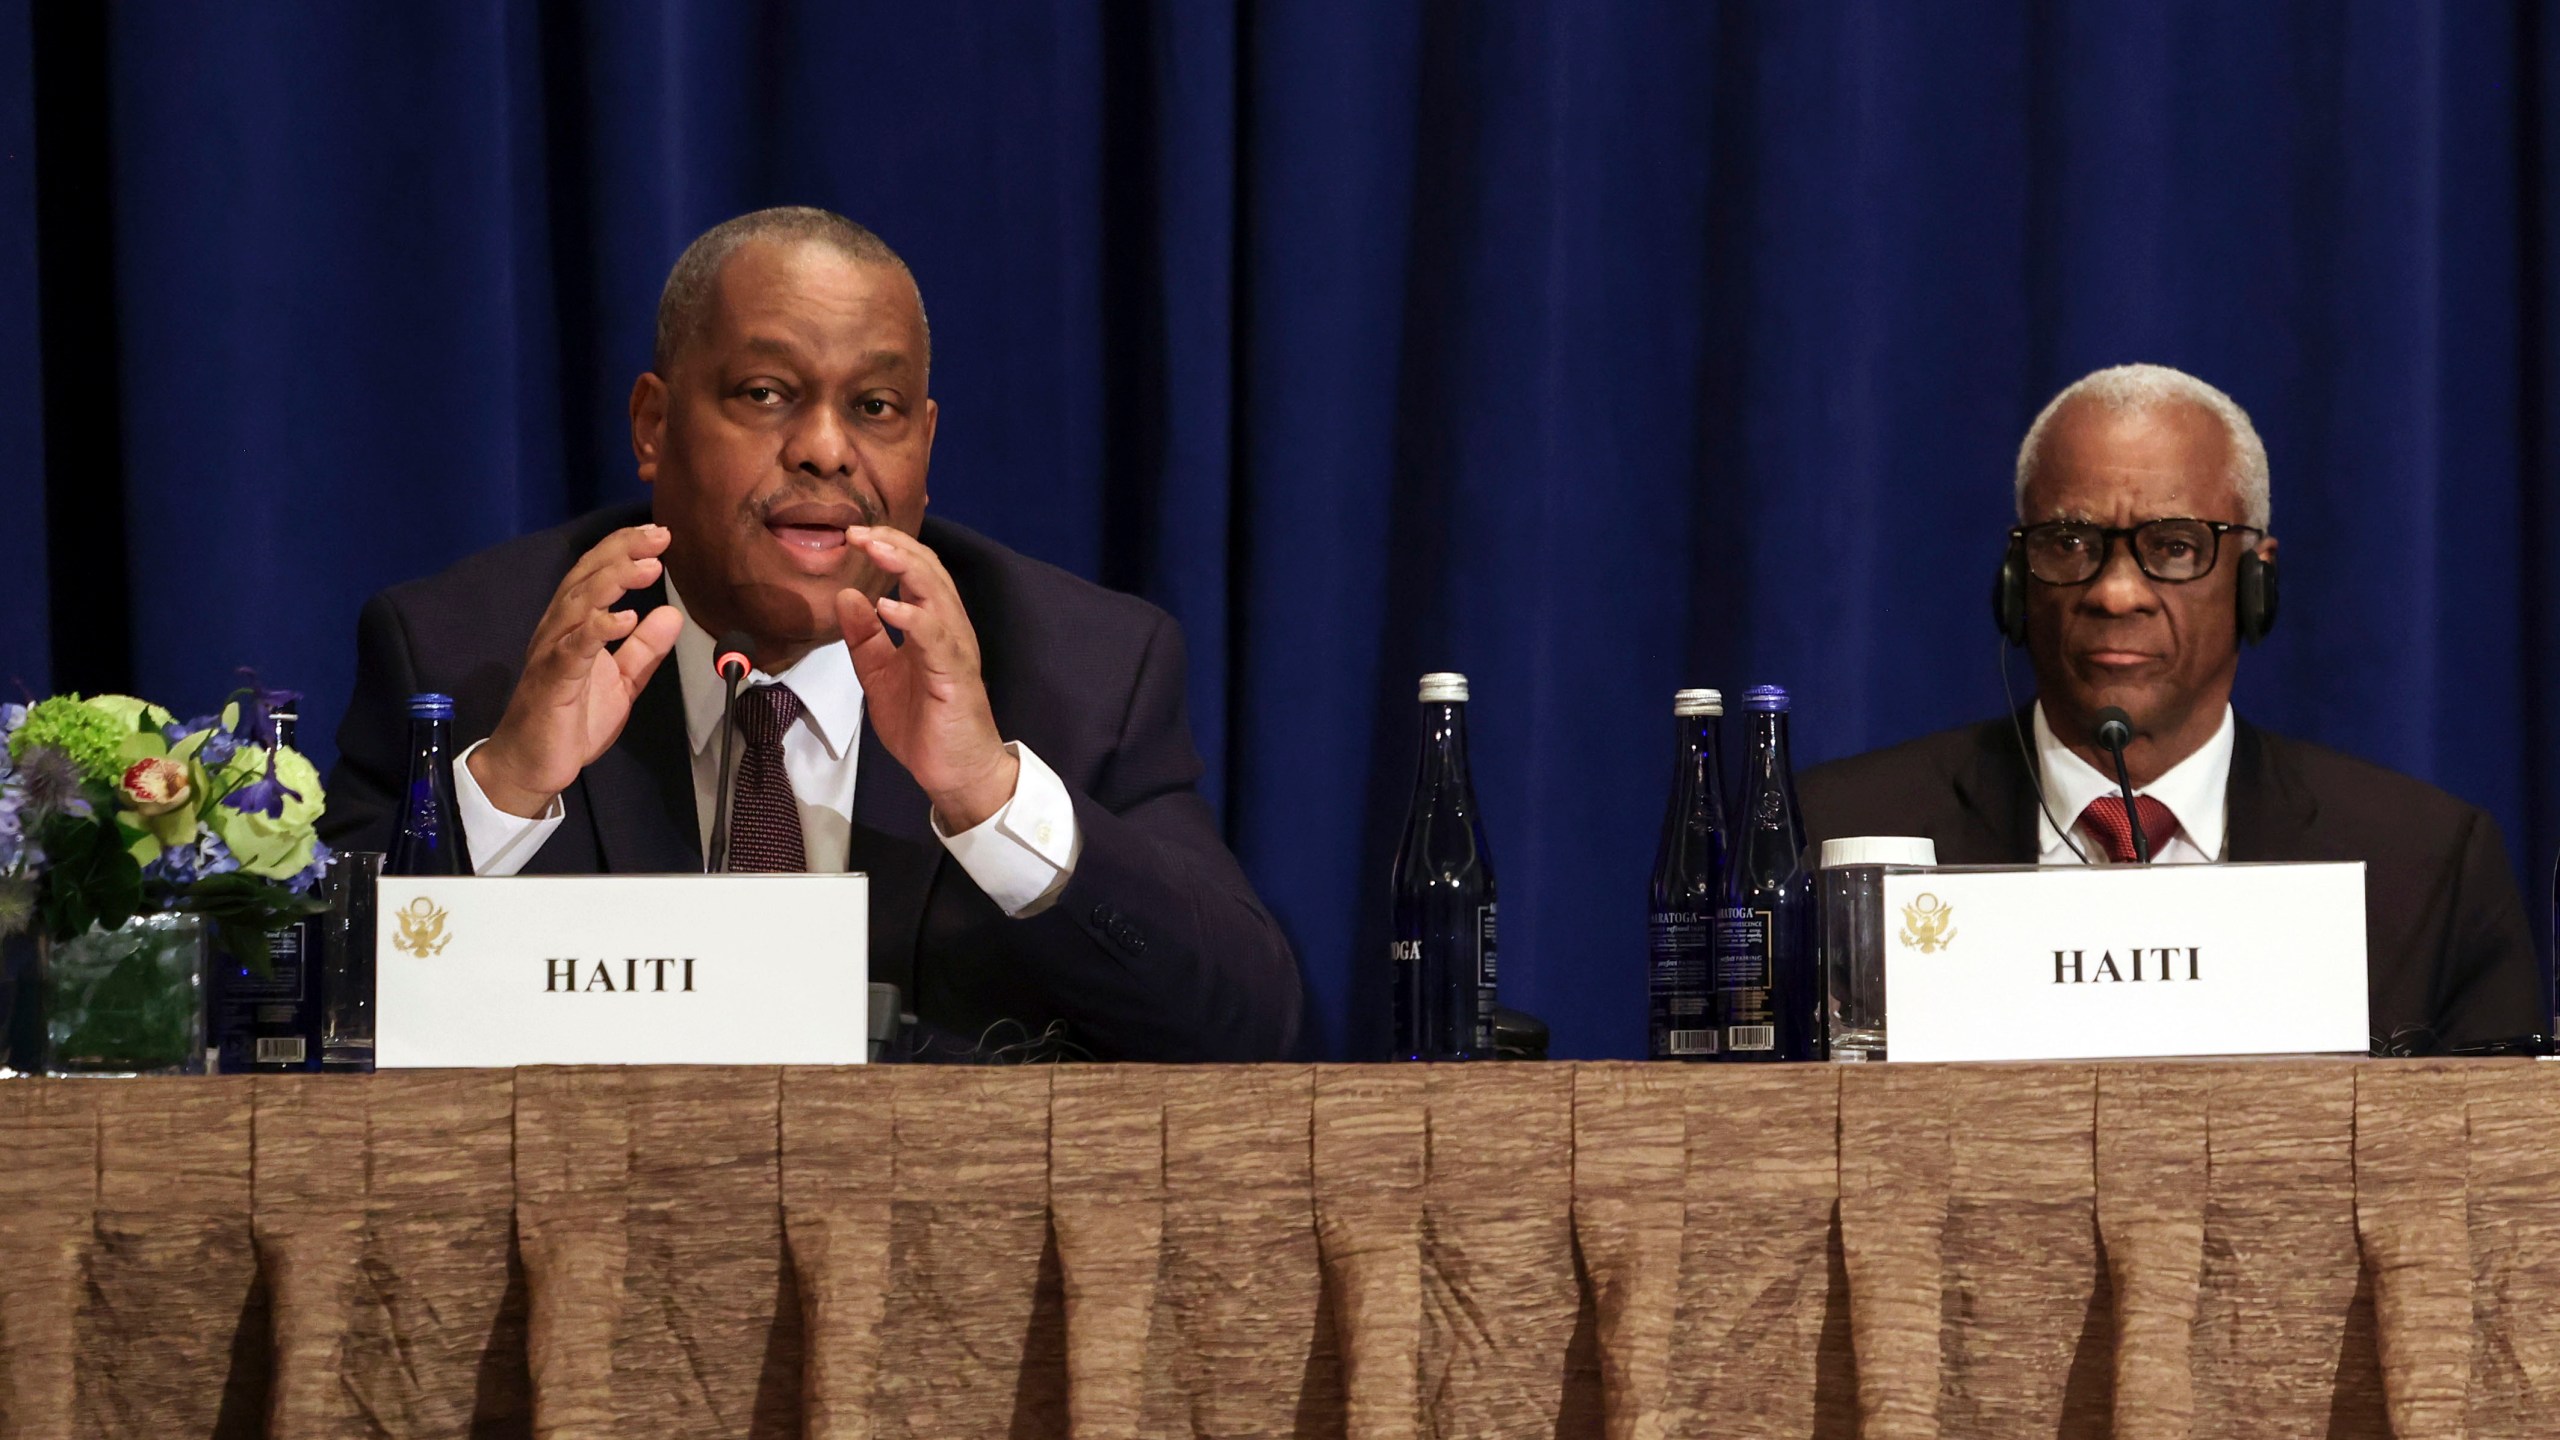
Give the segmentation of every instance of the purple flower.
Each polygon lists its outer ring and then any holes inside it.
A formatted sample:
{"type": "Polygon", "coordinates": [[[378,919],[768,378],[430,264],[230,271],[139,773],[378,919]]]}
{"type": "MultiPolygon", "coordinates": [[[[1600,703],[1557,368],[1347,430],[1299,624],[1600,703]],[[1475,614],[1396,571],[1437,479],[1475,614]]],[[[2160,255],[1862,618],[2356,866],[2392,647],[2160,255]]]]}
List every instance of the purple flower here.
{"type": "Polygon", "coordinates": [[[264,813],[269,819],[280,819],[287,799],[298,800],[302,798],[298,792],[284,785],[278,777],[276,757],[270,749],[266,772],[261,778],[239,787],[221,800],[222,805],[243,813],[264,813]]]}
{"type": "Polygon", "coordinates": [[[52,746],[30,746],[20,758],[13,782],[22,790],[25,805],[39,816],[59,813],[86,819],[91,813],[89,802],[81,795],[81,776],[73,760],[52,746]]]}
{"type": "Polygon", "coordinates": [[[239,718],[229,735],[237,742],[255,745],[263,749],[271,749],[278,743],[271,713],[274,709],[298,703],[301,698],[299,692],[266,689],[257,685],[255,673],[244,669],[241,674],[246,684],[234,697],[239,706],[239,718]]]}
{"type": "Polygon", "coordinates": [[[164,726],[162,732],[164,738],[173,749],[187,738],[201,733],[205,738],[196,756],[208,771],[217,771],[233,757],[240,743],[229,731],[222,728],[220,717],[216,715],[202,715],[184,722],[164,726]]]}
{"type": "Polygon", "coordinates": [[[4,742],[23,724],[29,709],[26,704],[14,703],[0,704],[0,742],[4,742]]]}
{"type": "Polygon", "coordinates": [[[229,873],[240,869],[239,863],[218,836],[206,832],[196,843],[164,849],[158,858],[143,868],[146,878],[160,881],[174,888],[182,888],[205,876],[229,873]]]}
{"type": "Polygon", "coordinates": [[[299,895],[309,895],[321,882],[334,853],[324,842],[314,841],[312,862],[286,882],[289,892],[299,895]]]}

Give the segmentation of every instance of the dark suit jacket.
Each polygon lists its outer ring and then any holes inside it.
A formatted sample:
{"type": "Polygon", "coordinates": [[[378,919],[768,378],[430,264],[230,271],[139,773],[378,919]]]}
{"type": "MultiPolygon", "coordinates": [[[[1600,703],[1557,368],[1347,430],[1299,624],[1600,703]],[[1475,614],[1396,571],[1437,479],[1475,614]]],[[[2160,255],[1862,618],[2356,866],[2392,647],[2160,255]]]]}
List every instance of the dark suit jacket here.
{"type": "MultiPolygon", "coordinates": [[[[2365,861],[2370,1015],[2376,1043],[2427,1050],[2542,1031],[2548,1022],[2534,949],[2496,823],[2489,815],[2428,785],[2329,749],[2276,735],[2238,719],[2227,794],[2227,858],[2232,861],[2365,861]]],[[[2038,857],[2037,805],[2016,725],[2006,717],[1816,767],[1804,774],[1799,796],[1812,842],[1852,835],[1916,835],[1934,840],[1940,864],[2032,864],[2038,857]]]]}
{"type": "MultiPolygon", "coordinates": [[[[871,876],[871,979],[896,983],[919,1018],[971,1040],[999,1020],[1018,1020],[1034,1034],[1061,1020],[1072,1043],[1100,1058],[1247,1061],[1289,1054],[1298,1031],[1302,988],[1290,947],[1222,842],[1196,784],[1202,769],[1187,725],[1182,641],[1175,621],[1154,607],[1022,556],[958,526],[927,519],[921,536],[950,571],[979,635],[985,682],[1001,734],[1029,745],[1066,783],[1083,839],[1078,863],[1058,902],[1038,915],[1012,920],[984,895],[932,833],[924,793],[863,725],[849,865],[871,876]]],[[[368,600],[359,622],[357,689],[342,729],[322,833],[338,847],[387,849],[405,776],[406,696],[425,690],[453,695],[456,751],[492,732],[513,690],[534,625],[574,560],[613,529],[647,520],[646,507],[618,507],[491,548],[434,577],[394,587],[368,600]]],[[[653,675],[621,737],[563,797],[567,819],[526,867],[526,873],[698,873],[702,859],[679,680],[671,661],[653,675]]],[[[642,609],[663,602],[662,586],[626,599],[642,609]]]]}

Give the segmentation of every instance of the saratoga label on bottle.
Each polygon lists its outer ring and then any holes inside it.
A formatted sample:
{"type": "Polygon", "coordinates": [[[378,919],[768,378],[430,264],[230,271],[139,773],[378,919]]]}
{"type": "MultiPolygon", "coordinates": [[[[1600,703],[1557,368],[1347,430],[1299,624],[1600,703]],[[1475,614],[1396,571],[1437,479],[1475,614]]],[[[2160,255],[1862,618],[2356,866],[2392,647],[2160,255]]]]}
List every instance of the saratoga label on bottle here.
{"type": "Polygon", "coordinates": [[[1772,946],[1773,914],[1765,908],[1723,907],[1716,922],[1715,961],[1716,988],[1720,990],[1765,990],[1773,984],[1772,946]]]}
{"type": "Polygon", "coordinates": [[[1773,987],[1775,975],[1773,944],[1775,928],[1773,911],[1761,908],[1725,907],[1717,923],[1716,963],[1717,983],[1716,1007],[1724,1054],[1737,1058],[1747,1053],[1773,1053],[1777,1048],[1773,987]]]}
{"type": "Polygon", "coordinates": [[[1709,964],[1713,932],[1708,921],[1694,913],[1656,911],[1650,915],[1649,945],[1654,983],[1665,992],[1679,996],[1700,995],[1709,987],[1709,964]]]}
{"type": "Polygon", "coordinates": [[[1650,1052],[1655,1059],[1717,1053],[1717,1033],[1711,1026],[1713,927],[1709,918],[1687,911],[1654,911],[1649,918],[1650,985],[1649,990],[1650,1052]]]}
{"type": "Polygon", "coordinates": [[[1489,902],[1477,908],[1477,1009],[1475,1029],[1477,1050],[1482,1057],[1491,1058],[1495,1049],[1498,964],[1497,957],[1497,903],[1489,902]]]}

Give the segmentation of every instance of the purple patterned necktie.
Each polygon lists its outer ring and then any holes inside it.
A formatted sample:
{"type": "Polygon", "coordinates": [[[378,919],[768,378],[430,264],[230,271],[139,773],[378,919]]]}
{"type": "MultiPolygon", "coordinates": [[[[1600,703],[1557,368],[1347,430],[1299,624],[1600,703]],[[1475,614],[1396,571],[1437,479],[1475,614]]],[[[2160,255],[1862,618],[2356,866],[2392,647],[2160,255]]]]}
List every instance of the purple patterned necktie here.
{"type": "Polygon", "coordinates": [[[802,701],[785,685],[773,684],[750,689],[737,700],[736,714],[743,750],[737,768],[731,818],[729,869],[738,872],[804,872],[808,866],[797,801],[785,764],[782,738],[802,713],[802,701]]]}

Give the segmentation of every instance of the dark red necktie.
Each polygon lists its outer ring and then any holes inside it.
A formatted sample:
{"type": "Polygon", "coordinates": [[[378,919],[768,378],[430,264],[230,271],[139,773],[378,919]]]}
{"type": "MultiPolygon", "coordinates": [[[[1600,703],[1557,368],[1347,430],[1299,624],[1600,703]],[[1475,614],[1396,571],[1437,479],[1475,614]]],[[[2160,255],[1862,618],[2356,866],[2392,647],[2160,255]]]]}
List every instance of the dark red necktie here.
{"type": "MultiPolygon", "coordinates": [[[[2079,819],[2082,826],[2100,838],[2113,862],[2129,865],[2137,861],[2131,826],[2127,822],[2123,797],[2109,794],[2092,801],[2079,819]]],[[[2178,830],[2178,822],[2168,806],[2146,794],[2135,797],[2135,808],[2152,857],[2156,858],[2170,836],[2178,830]]]]}
{"type": "Polygon", "coordinates": [[[785,763],[782,738],[804,710],[801,701],[786,685],[773,684],[749,689],[737,700],[736,713],[742,749],[737,768],[731,816],[730,869],[739,872],[803,872],[808,865],[796,798],[785,763]]]}

